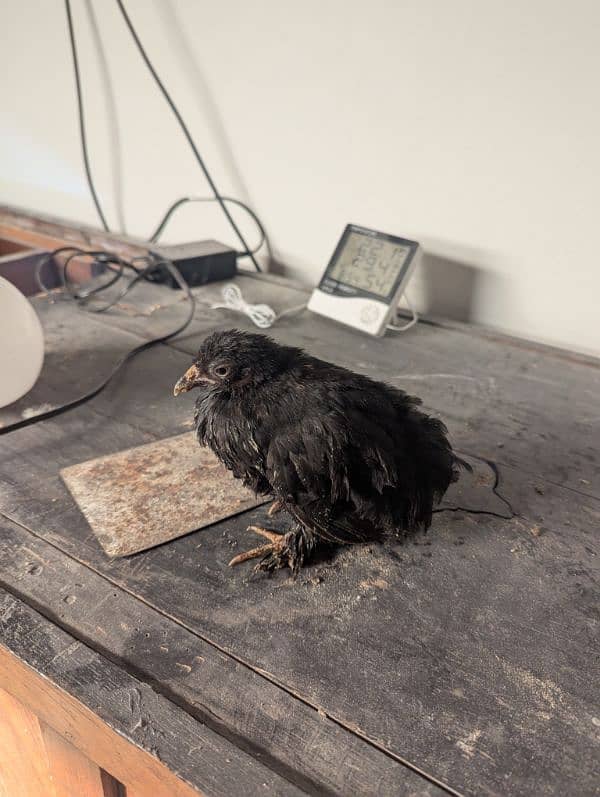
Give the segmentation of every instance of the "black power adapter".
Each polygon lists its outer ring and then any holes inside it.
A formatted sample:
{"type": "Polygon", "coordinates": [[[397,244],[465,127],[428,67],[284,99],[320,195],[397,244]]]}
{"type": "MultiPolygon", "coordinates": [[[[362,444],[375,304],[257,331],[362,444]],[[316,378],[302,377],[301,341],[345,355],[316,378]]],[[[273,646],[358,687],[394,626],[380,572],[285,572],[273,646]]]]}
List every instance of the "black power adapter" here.
{"type": "MultiPolygon", "coordinates": [[[[152,244],[148,249],[149,253],[160,260],[168,260],[174,264],[190,287],[195,287],[212,281],[225,280],[234,277],[237,272],[237,252],[230,248],[214,240],[205,240],[196,242],[174,245],[158,245],[152,244]]],[[[149,277],[152,281],[166,284],[175,289],[179,288],[173,277],[164,270],[159,269],[149,277]]]]}

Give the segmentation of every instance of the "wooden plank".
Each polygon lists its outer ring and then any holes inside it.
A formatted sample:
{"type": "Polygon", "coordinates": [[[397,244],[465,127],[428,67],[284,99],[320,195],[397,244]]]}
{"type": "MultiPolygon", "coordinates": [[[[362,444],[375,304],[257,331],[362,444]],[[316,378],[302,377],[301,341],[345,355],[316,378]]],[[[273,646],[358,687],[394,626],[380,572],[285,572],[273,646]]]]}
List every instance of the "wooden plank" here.
{"type": "Polygon", "coordinates": [[[150,686],[139,681],[63,631],[2,589],[0,596],[0,687],[5,689],[89,757],[121,781],[144,793],[165,797],[191,797],[195,795],[234,795],[266,793],[281,795],[300,795],[301,791],[154,692],[150,686]]]}
{"type": "MultiPolygon", "coordinates": [[[[595,596],[585,582],[596,577],[597,504],[587,498],[574,506],[569,492],[533,480],[524,484],[520,472],[502,469],[509,491],[519,489],[517,509],[528,512],[530,523],[518,518],[510,524],[496,524],[484,518],[441,517],[427,545],[385,552],[375,547],[365,560],[359,551],[344,553],[332,564],[309,569],[293,589],[286,578],[247,585],[243,572],[232,574],[225,566],[233,545],[248,544],[242,523],[221,525],[199,542],[193,537],[126,562],[108,564],[74,536],[74,526],[61,534],[61,544],[162,610],[302,696],[307,701],[391,751],[405,757],[439,778],[443,765],[453,787],[462,773],[461,731],[467,717],[487,728],[498,722],[508,725],[506,735],[496,741],[501,752],[482,749],[480,761],[494,752],[494,766],[485,774],[486,782],[502,776],[502,762],[514,758],[524,770],[517,774],[525,780],[513,792],[525,794],[533,781],[540,790],[550,777],[578,777],[567,764],[578,742],[569,728],[571,714],[549,715],[555,724],[543,730],[544,746],[540,748],[541,730],[532,719],[549,714],[536,704],[536,695],[518,692],[510,676],[511,659],[520,658],[517,669],[534,689],[538,681],[558,683],[558,688],[586,693],[587,677],[581,665],[587,657],[563,639],[589,639],[588,624],[595,596]],[[384,624],[400,612],[405,637],[397,640],[389,629],[379,630],[390,646],[378,651],[377,669],[383,671],[381,687],[387,709],[373,713],[379,689],[354,682],[372,656],[368,648],[374,638],[367,615],[356,612],[361,605],[373,606],[384,624]],[[437,689],[428,681],[416,680],[415,665],[430,666],[430,657],[444,661],[450,653],[458,694],[442,686],[447,670],[436,670],[437,689]],[[451,727],[438,739],[434,726],[421,728],[423,715],[437,717],[440,698],[451,703],[443,708],[451,727]],[[412,722],[411,734],[391,739],[376,729],[391,722],[402,716],[402,728],[412,722]],[[511,637],[500,636],[508,670],[497,673],[496,635],[503,626],[511,627],[511,637]],[[406,611],[418,595],[418,605],[426,605],[426,633],[420,616],[406,611]],[[527,670],[528,660],[549,669],[545,680],[527,670]],[[344,685],[331,681],[342,650],[346,656],[337,678],[344,676],[344,685]],[[307,638],[311,638],[310,666],[302,671],[307,638]],[[483,638],[485,654],[474,655],[473,639],[483,638]],[[539,619],[529,620],[529,600],[533,600],[539,619]],[[510,714],[500,701],[512,694],[510,714]],[[571,662],[577,662],[577,675],[570,677],[571,662]],[[519,623],[515,607],[526,613],[519,623]],[[552,682],[553,669],[564,675],[552,682]],[[462,698],[467,683],[469,700],[462,698]],[[546,570],[555,576],[549,583],[546,570]],[[384,596],[388,604],[382,616],[384,596]],[[529,597],[534,586],[539,594],[529,597]]],[[[471,491],[459,486],[460,502],[480,506],[490,476],[480,472],[471,491]]],[[[465,755],[466,775],[474,778],[471,789],[481,788],[480,772],[465,755]]],[[[589,777],[589,758],[579,776],[589,777]]],[[[252,521],[264,521],[264,515],[251,516],[252,521]]],[[[22,572],[9,564],[6,572],[22,572]]],[[[50,582],[64,585],[64,579],[54,578],[50,582]]]]}
{"type": "Polygon", "coordinates": [[[166,600],[157,577],[165,562],[139,561],[131,573],[112,576],[151,603],[174,616],[342,724],[465,793],[555,794],[560,793],[595,794],[599,775],[598,696],[590,694],[589,685],[594,679],[594,662],[587,656],[594,647],[598,545],[575,534],[567,538],[549,528],[538,536],[534,526],[453,517],[427,540],[413,546],[347,550],[330,562],[308,569],[294,585],[284,576],[249,584],[245,573],[228,574],[226,541],[248,544],[242,525],[205,537],[196,551],[190,538],[173,543],[169,564],[177,574],[166,600]]]}
{"type": "Polygon", "coordinates": [[[59,621],[70,633],[153,684],[154,689],[169,695],[189,712],[275,768],[285,772],[310,792],[370,795],[440,795],[444,792],[395,760],[385,755],[237,660],[227,655],[184,627],[169,620],[109,581],[14,524],[4,523],[0,531],[0,583],[59,621]]]}
{"type": "MultiPolygon", "coordinates": [[[[106,776],[98,766],[46,723],[41,722],[40,726],[45,751],[48,761],[48,779],[53,786],[56,797],[109,797],[117,797],[119,785],[114,779],[106,776]]],[[[48,794],[48,787],[40,796],[48,794]]]]}
{"type": "MultiPolygon", "coordinates": [[[[0,797],[57,797],[49,777],[48,766],[42,734],[37,716],[5,690],[0,688],[0,797]]],[[[95,797],[93,793],[89,797],[95,797]]]]}
{"type": "MultiPolygon", "coordinates": [[[[354,332],[339,331],[325,319],[305,315],[295,319],[285,319],[269,333],[283,343],[304,345],[309,351],[378,378],[382,378],[423,398],[427,407],[447,421],[457,446],[539,475],[551,481],[600,498],[598,451],[600,440],[600,417],[597,412],[597,398],[600,393],[600,370],[588,364],[565,362],[551,353],[503,347],[500,342],[465,336],[464,332],[422,326],[412,335],[372,341],[354,332]]],[[[137,336],[147,337],[171,330],[181,316],[181,306],[173,305],[149,318],[122,315],[92,317],[61,303],[60,309],[41,306],[44,325],[62,341],[57,371],[51,349],[46,374],[39,384],[39,391],[72,397],[74,368],[85,379],[90,370],[81,368],[81,351],[69,354],[73,316],[98,349],[96,378],[102,371],[104,361],[113,364],[118,356],[111,341],[117,339],[120,352],[135,345],[130,337],[120,338],[112,325],[132,328],[137,336]],[[106,342],[98,346],[98,328],[105,324],[106,342]]],[[[206,309],[220,288],[213,286],[204,289],[204,306],[199,307],[193,328],[203,332],[175,340],[172,347],[194,353],[205,335],[220,317],[219,328],[235,325],[252,330],[252,323],[242,318],[206,309]]],[[[191,401],[181,400],[175,408],[166,383],[161,383],[160,410],[182,415],[185,406],[191,419],[191,401]]],[[[254,288],[249,298],[258,299],[264,292],[261,282],[240,276],[240,283],[248,294],[247,284],[254,288]]],[[[35,400],[35,392],[14,409],[30,412],[35,400]]],[[[142,289],[154,292],[163,290],[149,284],[142,289]]],[[[280,286],[270,286],[271,295],[281,291],[280,286]]],[[[123,380],[134,366],[128,364],[123,380]]],[[[190,362],[182,357],[181,368],[190,362]]]]}
{"type": "MultiPolygon", "coordinates": [[[[452,421],[451,428],[463,446],[476,446],[479,452],[536,474],[541,470],[547,479],[599,497],[600,489],[597,454],[598,428],[597,397],[600,390],[600,361],[455,323],[440,329],[422,324],[405,335],[389,335],[375,342],[351,330],[342,330],[327,320],[306,312],[303,316],[283,318],[271,332],[285,342],[300,343],[320,356],[388,376],[395,362],[403,366],[397,377],[399,386],[414,388],[415,380],[428,405],[452,421]],[[542,389],[544,397],[542,412],[538,400],[542,389]],[[460,431],[475,432],[465,438],[460,431]]],[[[181,318],[181,303],[167,298],[161,287],[144,284],[136,288],[135,300],[125,311],[95,317],[98,323],[137,333],[146,338],[171,329],[181,318]]],[[[18,226],[28,242],[41,243],[35,236],[45,232],[54,235],[53,242],[72,240],[118,245],[118,238],[92,229],[74,228],[57,219],[32,217],[7,207],[0,209],[0,220],[14,231],[18,226]]],[[[218,282],[196,291],[199,307],[188,337],[171,345],[193,353],[204,334],[215,326],[252,328],[244,317],[226,311],[209,309],[223,287],[218,282]]],[[[267,275],[241,275],[237,280],[249,301],[268,301],[279,311],[302,302],[308,295],[290,282],[267,275]]]]}
{"type": "MultiPolygon", "coordinates": [[[[258,331],[245,315],[230,310],[214,308],[213,305],[223,303],[222,288],[231,281],[237,284],[246,300],[251,303],[267,303],[278,313],[306,303],[308,296],[306,289],[274,281],[272,276],[240,272],[235,279],[227,282],[213,282],[193,290],[196,303],[196,310],[193,321],[174,345],[186,351],[188,347],[187,340],[198,335],[202,337],[216,327],[229,328],[236,326],[258,331]]],[[[180,291],[168,289],[148,283],[141,283],[115,310],[98,316],[99,322],[148,338],[167,333],[179,324],[187,311],[185,300],[180,291]]]]}
{"type": "MultiPolygon", "coordinates": [[[[600,470],[597,451],[600,440],[600,417],[596,409],[600,392],[600,369],[590,360],[569,362],[561,352],[541,346],[533,349],[475,334],[467,335],[463,329],[443,329],[422,324],[408,334],[372,340],[352,330],[342,330],[323,318],[308,313],[284,319],[268,333],[284,343],[301,344],[314,354],[388,381],[422,396],[427,406],[446,420],[457,444],[515,467],[542,474],[548,480],[600,497],[600,470]]],[[[48,403],[55,404],[73,397],[73,385],[96,379],[117,360],[119,354],[135,346],[133,337],[146,339],[167,332],[179,323],[185,310],[176,293],[155,285],[141,284],[124,307],[100,316],[79,311],[68,301],[40,297],[34,301],[46,331],[48,356],[42,379],[27,397],[7,410],[0,410],[0,421],[5,423],[48,403]],[[81,369],[81,362],[93,349],[96,369],[81,369]]],[[[219,297],[222,284],[214,283],[196,291],[198,309],[190,331],[170,345],[181,351],[194,354],[205,334],[214,328],[238,327],[255,331],[250,321],[239,314],[209,308],[219,297]]],[[[237,281],[249,301],[269,301],[278,311],[305,300],[303,292],[241,274],[237,281]]]]}
{"type": "MultiPolygon", "coordinates": [[[[142,383],[158,425],[163,423],[167,405],[157,396],[155,384],[162,360],[145,356],[125,374],[121,385],[98,401],[93,411],[85,407],[40,429],[29,429],[4,439],[5,463],[2,467],[2,501],[7,513],[31,526],[189,627],[273,679],[349,727],[358,727],[368,739],[441,779],[478,789],[484,782],[497,789],[507,744],[485,754],[494,759],[494,767],[482,756],[487,771],[483,774],[463,766],[470,763],[459,745],[466,717],[478,716],[484,728],[497,721],[496,707],[486,696],[495,688],[514,693],[516,686],[507,676],[490,684],[497,629],[513,623],[515,612],[511,591],[526,605],[532,581],[540,587],[537,603],[565,614],[566,628],[575,623],[570,613],[589,618],[594,598],[586,579],[596,579],[592,549],[598,506],[593,499],[559,490],[536,477],[523,492],[521,510],[528,519],[543,517],[551,533],[538,538],[517,520],[505,525],[456,515],[436,523],[435,558],[430,562],[419,553],[408,556],[407,563],[391,562],[376,548],[378,568],[392,567],[396,582],[386,615],[405,614],[404,604],[413,602],[412,588],[432,614],[429,645],[442,660],[455,650],[453,661],[464,683],[476,683],[470,703],[463,705],[439,687],[438,694],[414,677],[415,651],[398,639],[383,652],[380,665],[394,685],[394,699],[366,689],[358,676],[371,655],[359,641],[371,637],[368,615],[354,617],[348,595],[362,600],[382,597],[360,584],[369,582],[371,567],[354,552],[338,557],[333,578],[337,586],[321,588],[319,578],[329,585],[331,577],[317,569],[307,571],[303,590],[311,590],[310,578],[318,579],[313,599],[325,592],[328,601],[312,600],[274,580],[265,596],[260,586],[246,586],[244,571],[232,575],[226,566],[232,547],[249,544],[243,530],[246,520],[218,526],[198,543],[194,538],[124,564],[106,563],[58,481],[57,468],[127,444],[141,435],[132,424],[139,412],[139,422],[151,426],[151,411],[136,398],[142,383]],[[443,607],[454,606],[467,617],[472,635],[485,641],[486,655],[472,663],[472,642],[463,625],[452,625],[431,600],[441,592],[443,607]],[[433,717],[437,716],[439,693],[451,701],[450,728],[440,737],[434,728],[422,728],[424,705],[433,717]],[[370,703],[384,696],[396,716],[409,716],[412,724],[408,740],[392,720],[393,738],[381,729],[390,721],[383,710],[373,715],[370,703]],[[314,640],[309,670],[299,667],[308,637],[314,640]],[[341,685],[334,672],[323,673],[324,662],[338,663],[347,681],[341,685]],[[336,638],[348,652],[349,662],[339,660],[339,648],[329,649],[336,638]],[[472,614],[472,595],[483,604],[481,613],[472,614]],[[559,572],[559,585],[548,583],[546,572],[559,572]],[[264,643],[263,624],[268,617],[273,627],[264,643]],[[93,420],[99,411],[113,419],[110,424],[93,420]],[[475,581],[465,553],[477,563],[475,581]],[[351,581],[339,580],[338,572],[352,574],[351,581]],[[256,601],[262,608],[259,616],[252,610],[256,601]],[[280,655],[281,640],[286,640],[285,655],[280,655]],[[479,527],[489,536],[473,535],[479,527]],[[282,613],[291,619],[282,626],[282,613]],[[305,615],[311,606],[310,626],[305,615]],[[470,547],[456,545],[462,538],[470,547]],[[298,613],[297,601],[306,608],[298,613]],[[568,551],[561,543],[568,538],[568,551]]],[[[509,748],[520,766],[521,789],[546,783],[543,778],[554,774],[536,740],[542,731],[526,718],[535,713],[530,702],[518,692],[509,748]],[[539,763],[525,772],[527,755],[539,763]],[[518,738],[520,754],[511,749],[518,738]]],[[[526,616],[505,651],[509,664],[527,672],[525,651],[535,663],[545,650],[548,682],[555,668],[562,672],[562,652],[542,638],[534,648],[526,616]]],[[[551,750],[562,749],[562,737],[571,715],[566,714],[553,731],[551,750]]],[[[421,618],[410,615],[406,632],[415,640],[421,638],[421,618]]],[[[541,614],[539,627],[548,628],[556,621],[541,614]]],[[[252,513],[252,519],[264,522],[264,514],[252,513]]],[[[590,631],[584,625],[579,631],[584,640],[590,631]]],[[[577,777],[567,766],[564,777],[577,777]]],[[[515,471],[514,489],[521,483],[515,471]]]]}
{"type": "MultiPolygon", "coordinates": [[[[225,568],[232,546],[248,545],[243,520],[219,525],[200,542],[191,537],[127,563],[105,563],[57,481],[57,460],[68,464],[127,445],[146,435],[174,434],[176,422],[185,422],[155,385],[163,362],[167,374],[186,356],[161,354],[131,366],[118,386],[89,407],[44,429],[28,430],[2,440],[6,458],[0,469],[5,510],[194,631],[377,744],[458,787],[477,793],[505,789],[504,772],[510,771],[513,793],[548,793],[554,781],[568,791],[573,782],[584,795],[597,775],[593,761],[596,730],[584,705],[591,676],[585,645],[591,646],[598,576],[596,563],[598,504],[579,480],[595,473],[594,460],[581,457],[582,446],[595,446],[592,426],[571,436],[568,406],[526,399],[523,418],[507,419],[509,404],[490,400],[478,365],[456,383],[434,390],[426,379],[419,390],[446,407],[456,439],[462,444],[485,442],[478,450],[500,452],[516,466],[501,468],[510,495],[525,518],[506,523],[457,515],[438,518],[431,545],[383,552],[377,547],[366,559],[358,548],[307,570],[293,590],[282,573],[270,581],[247,584],[244,570],[233,574],[225,568]],[[535,442],[520,433],[519,421],[531,419],[535,442]],[[366,681],[366,666],[382,674],[377,683],[366,681]],[[500,428],[510,445],[498,450],[496,434],[500,428]],[[541,435],[549,432],[555,438],[547,445],[541,435]],[[475,748],[469,734],[480,731],[475,748]],[[374,620],[364,606],[376,607],[374,620]],[[374,581],[391,585],[383,591],[374,581]],[[567,491],[553,482],[572,485],[567,491]],[[581,770],[572,762],[581,757],[581,770]]],[[[352,362],[375,363],[371,375],[395,375],[384,364],[377,363],[383,349],[344,333],[343,343],[332,335],[331,348],[352,362]]],[[[576,378],[574,392],[586,412],[596,383],[582,371],[576,378]]],[[[412,352],[406,340],[405,376],[424,375],[421,349],[412,352]]],[[[313,322],[312,334],[317,352],[326,331],[313,322]]],[[[505,369],[514,371],[505,391],[510,394],[518,376],[512,356],[505,369]]],[[[283,322],[276,333],[294,338],[293,322],[283,322]]],[[[440,354],[427,364],[440,368],[440,354]]],[[[264,514],[254,512],[251,519],[264,521],[264,514]]],[[[503,365],[499,351],[492,367],[503,365]]]]}
{"type": "MultiPolygon", "coordinates": [[[[451,420],[458,433],[473,431],[471,439],[488,456],[499,456],[500,461],[536,472],[542,467],[549,478],[599,496],[600,488],[596,483],[595,451],[589,436],[598,436],[597,396],[600,392],[600,373],[597,360],[581,357],[570,360],[565,352],[500,336],[491,337],[471,328],[460,327],[442,330],[423,324],[407,335],[388,335],[385,339],[372,340],[352,330],[342,330],[327,320],[308,313],[284,319],[268,333],[285,344],[302,345],[315,354],[379,378],[387,379],[409,391],[421,394],[429,407],[451,420]],[[571,453],[573,460],[564,468],[564,450],[571,453]],[[539,405],[540,390],[544,391],[544,404],[539,405]]],[[[211,329],[235,326],[252,331],[257,330],[244,316],[223,310],[211,310],[210,305],[219,298],[220,284],[212,284],[197,293],[203,310],[188,333],[172,342],[173,348],[193,354],[211,329]]],[[[236,281],[249,301],[268,301],[279,311],[299,304],[308,294],[241,274],[236,281]]],[[[177,320],[175,315],[167,321],[161,311],[160,318],[104,317],[103,321],[147,335],[157,322],[164,332],[177,320]]],[[[143,291],[155,290],[154,286],[144,286],[143,291]]],[[[149,296],[142,303],[152,304],[149,296]]]]}
{"type": "Polygon", "coordinates": [[[4,689],[0,689],[0,797],[83,797],[119,797],[119,784],[48,725],[40,721],[36,715],[4,689]]]}
{"type": "Polygon", "coordinates": [[[0,204],[0,235],[14,241],[50,250],[67,245],[73,245],[91,249],[108,248],[122,252],[126,256],[144,255],[146,248],[142,241],[132,238],[127,239],[129,243],[124,243],[125,236],[112,234],[92,227],[40,214],[33,215],[26,211],[0,204]]]}
{"type": "MultiPolygon", "coordinates": [[[[0,408],[0,424],[5,425],[74,399],[94,387],[109,374],[121,356],[145,340],[136,335],[99,323],[96,316],[76,309],[71,302],[61,301],[36,303],[44,329],[46,349],[46,357],[39,381],[27,395],[8,407],[0,408]]],[[[170,429],[172,433],[192,428],[189,406],[174,399],[172,393],[173,385],[188,362],[187,356],[168,347],[161,345],[140,355],[145,365],[141,372],[135,360],[127,364],[102,395],[85,406],[99,416],[108,418],[120,412],[122,386],[126,384],[125,393],[129,400],[133,398],[135,406],[129,405],[136,427],[145,429],[152,435],[145,440],[157,439],[170,429]],[[142,373],[144,379],[152,375],[148,383],[138,382],[142,373]]],[[[69,412],[68,417],[78,417],[78,410],[69,412]]],[[[106,450],[111,453],[118,448],[106,450]]],[[[10,438],[4,436],[3,443],[10,438]]]]}

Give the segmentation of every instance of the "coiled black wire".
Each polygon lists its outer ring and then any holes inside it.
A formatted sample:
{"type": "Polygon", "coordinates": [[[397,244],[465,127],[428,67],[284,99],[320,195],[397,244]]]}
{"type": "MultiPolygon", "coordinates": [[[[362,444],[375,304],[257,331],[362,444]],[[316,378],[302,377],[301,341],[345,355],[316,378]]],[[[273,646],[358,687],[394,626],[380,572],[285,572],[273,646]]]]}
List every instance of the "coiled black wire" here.
{"type": "Polygon", "coordinates": [[[195,310],[195,299],[189,286],[177,268],[171,261],[150,255],[135,259],[146,263],[145,267],[139,268],[134,261],[128,261],[115,254],[104,251],[91,251],[69,246],[60,248],[42,256],[36,267],[36,280],[42,291],[47,291],[42,279],[43,270],[56,255],[70,252],[61,269],[63,287],[80,305],[84,305],[86,310],[94,312],[104,312],[121,300],[139,281],[146,279],[158,270],[166,270],[172,277],[187,297],[189,305],[188,313],[183,321],[172,331],[138,345],[117,360],[110,373],[96,387],[75,399],[60,406],[0,428],[0,436],[55,417],[84,404],[102,392],[125,364],[142,352],[160,343],[164,343],[183,332],[192,321],[195,310]],[[113,267],[116,263],[116,277],[112,277],[107,283],[86,292],[76,290],[68,274],[68,264],[76,257],[91,258],[92,262],[113,267]],[[126,269],[133,271],[134,276],[115,299],[94,308],[90,303],[91,298],[112,285],[123,276],[126,269]]]}

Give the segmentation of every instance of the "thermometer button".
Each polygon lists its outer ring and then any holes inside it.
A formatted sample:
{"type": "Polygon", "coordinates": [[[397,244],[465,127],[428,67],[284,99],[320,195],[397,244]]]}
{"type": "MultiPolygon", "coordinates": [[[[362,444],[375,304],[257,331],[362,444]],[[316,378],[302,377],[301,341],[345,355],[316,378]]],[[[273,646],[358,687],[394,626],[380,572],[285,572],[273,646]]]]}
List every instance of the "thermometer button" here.
{"type": "Polygon", "coordinates": [[[380,309],[372,305],[367,305],[363,307],[360,313],[360,318],[363,323],[368,324],[372,324],[377,321],[380,315],[380,309]]]}

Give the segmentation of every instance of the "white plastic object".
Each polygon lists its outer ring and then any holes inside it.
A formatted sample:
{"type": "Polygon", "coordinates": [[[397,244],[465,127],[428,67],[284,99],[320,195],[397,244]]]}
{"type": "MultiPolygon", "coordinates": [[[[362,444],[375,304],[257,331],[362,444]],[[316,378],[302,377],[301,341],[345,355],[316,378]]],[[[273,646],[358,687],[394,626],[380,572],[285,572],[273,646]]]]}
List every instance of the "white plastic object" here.
{"type": "Polygon", "coordinates": [[[0,276],[0,408],[10,404],[23,396],[33,387],[39,376],[44,361],[44,342],[43,331],[37,315],[28,299],[10,282],[0,276]]]}

